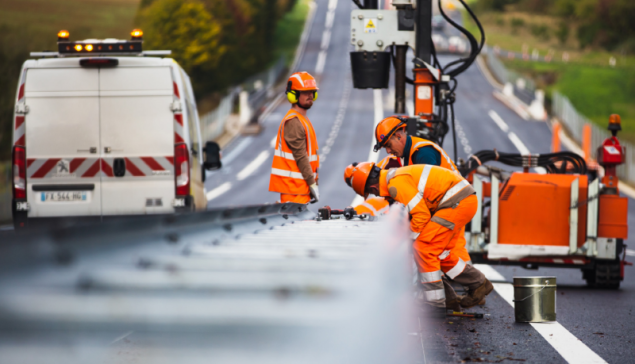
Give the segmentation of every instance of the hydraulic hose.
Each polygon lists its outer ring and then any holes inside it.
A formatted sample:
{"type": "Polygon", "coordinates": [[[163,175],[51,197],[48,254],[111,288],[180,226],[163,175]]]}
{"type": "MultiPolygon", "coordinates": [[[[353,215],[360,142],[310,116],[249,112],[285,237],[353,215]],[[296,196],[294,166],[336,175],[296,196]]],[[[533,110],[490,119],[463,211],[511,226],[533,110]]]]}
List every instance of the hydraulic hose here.
{"type": "Polygon", "coordinates": [[[587,166],[583,157],[571,152],[562,152],[543,154],[523,155],[515,153],[509,153],[499,152],[495,150],[486,150],[480,151],[470,156],[466,163],[462,164],[458,169],[464,177],[482,165],[490,161],[497,161],[510,166],[521,167],[545,167],[548,173],[559,174],[587,174],[587,166]]]}

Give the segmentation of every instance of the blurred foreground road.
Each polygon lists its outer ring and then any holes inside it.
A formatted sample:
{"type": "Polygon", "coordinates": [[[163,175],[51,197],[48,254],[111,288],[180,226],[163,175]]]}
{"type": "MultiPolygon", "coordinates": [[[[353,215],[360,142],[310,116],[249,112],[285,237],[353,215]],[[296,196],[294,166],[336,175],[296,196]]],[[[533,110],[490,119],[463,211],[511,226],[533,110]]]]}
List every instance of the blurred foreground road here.
{"type": "MultiPolygon", "coordinates": [[[[558,322],[597,355],[582,356],[564,344],[556,349],[531,325],[514,323],[514,309],[496,293],[490,294],[486,307],[474,310],[490,314],[484,320],[454,319],[424,328],[426,337],[422,362],[453,362],[468,361],[501,362],[521,361],[535,363],[594,362],[624,363],[635,361],[630,357],[635,343],[635,332],[631,329],[635,323],[635,267],[626,267],[626,277],[620,289],[615,291],[587,289],[579,269],[541,269],[530,271],[517,267],[498,267],[494,270],[510,283],[513,276],[556,275],[558,283],[557,310],[558,322]]],[[[328,205],[334,208],[342,208],[351,204],[355,194],[343,181],[343,170],[350,162],[367,160],[371,146],[375,108],[380,106],[384,117],[392,114],[390,90],[382,90],[380,102],[376,102],[372,90],[352,90],[349,56],[349,15],[351,7],[348,1],[339,0],[332,25],[327,21],[328,1],[318,0],[316,13],[304,53],[296,70],[316,73],[320,51],[326,54],[323,73],[319,76],[319,99],[307,114],[315,128],[320,146],[322,162],[319,172],[321,201],[309,209],[316,210],[318,206],[328,205]]],[[[476,151],[495,148],[500,151],[542,153],[550,151],[551,131],[545,123],[524,120],[492,96],[494,88],[475,64],[460,76],[455,107],[457,118],[458,157],[463,159],[476,151]]],[[[279,195],[268,192],[269,174],[273,152],[273,144],[279,123],[290,107],[285,100],[263,120],[264,131],[260,135],[236,138],[225,150],[223,169],[210,175],[206,183],[210,207],[216,207],[275,202],[279,195]]],[[[445,150],[452,154],[453,146],[450,132],[444,144],[445,150]]],[[[629,221],[635,221],[635,205],[630,200],[629,221]]],[[[635,250],[635,239],[631,238],[625,244],[635,250]]],[[[443,56],[440,61],[443,65],[455,57],[443,56]]],[[[557,340],[560,334],[556,333],[548,339],[557,340]]]]}

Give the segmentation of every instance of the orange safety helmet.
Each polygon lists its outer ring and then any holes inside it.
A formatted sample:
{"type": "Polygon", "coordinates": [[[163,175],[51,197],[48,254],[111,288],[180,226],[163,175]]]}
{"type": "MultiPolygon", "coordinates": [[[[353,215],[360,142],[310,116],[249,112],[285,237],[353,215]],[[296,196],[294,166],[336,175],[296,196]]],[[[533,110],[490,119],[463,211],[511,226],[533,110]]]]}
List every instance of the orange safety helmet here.
{"type": "Polygon", "coordinates": [[[314,77],[307,72],[296,72],[291,75],[288,80],[287,85],[286,93],[288,101],[294,104],[298,102],[299,96],[298,91],[314,91],[313,99],[316,100],[318,96],[317,91],[318,90],[317,83],[314,77]]]}
{"type": "Polygon", "coordinates": [[[396,131],[402,128],[406,128],[407,123],[407,119],[405,117],[397,116],[391,116],[386,118],[379,122],[375,130],[376,144],[373,149],[376,153],[385,146],[386,142],[391,138],[396,131]]]}
{"type": "Polygon", "coordinates": [[[364,162],[356,165],[353,169],[351,175],[350,181],[350,185],[354,190],[358,194],[366,198],[368,194],[365,191],[368,178],[371,176],[375,177],[379,175],[380,168],[376,167],[374,162],[364,162]]]}
{"type": "Polygon", "coordinates": [[[344,179],[348,186],[351,187],[351,182],[350,182],[353,172],[355,168],[358,164],[357,162],[353,162],[353,163],[346,167],[344,174],[344,179]]]}

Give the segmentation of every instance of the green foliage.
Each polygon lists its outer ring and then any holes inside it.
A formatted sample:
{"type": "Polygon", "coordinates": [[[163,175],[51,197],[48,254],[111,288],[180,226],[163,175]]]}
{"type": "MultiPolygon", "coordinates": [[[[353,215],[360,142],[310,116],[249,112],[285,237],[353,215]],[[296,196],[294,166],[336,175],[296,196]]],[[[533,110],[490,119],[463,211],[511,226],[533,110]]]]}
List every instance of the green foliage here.
{"type": "Polygon", "coordinates": [[[548,27],[546,25],[542,24],[532,24],[530,28],[531,30],[532,35],[536,36],[536,37],[546,41],[550,39],[550,31],[548,27]]]}
{"type": "Polygon", "coordinates": [[[525,23],[523,19],[519,18],[512,18],[510,24],[512,28],[512,34],[517,34],[520,28],[523,27],[524,27],[525,23]]]}
{"type": "MultiPolygon", "coordinates": [[[[278,20],[295,4],[294,0],[143,0],[137,20],[154,49],[173,49],[173,56],[191,77],[195,91],[199,96],[222,90],[245,79],[249,76],[265,69],[274,58],[274,36],[278,20]]],[[[301,33],[301,28],[293,30],[301,33]]]]}
{"type": "Polygon", "coordinates": [[[564,44],[567,42],[569,35],[570,31],[569,24],[565,21],[561,21],[558,26],[558,27],[555,32],[556,37],[560,43],[560,44],[564,44]]]}

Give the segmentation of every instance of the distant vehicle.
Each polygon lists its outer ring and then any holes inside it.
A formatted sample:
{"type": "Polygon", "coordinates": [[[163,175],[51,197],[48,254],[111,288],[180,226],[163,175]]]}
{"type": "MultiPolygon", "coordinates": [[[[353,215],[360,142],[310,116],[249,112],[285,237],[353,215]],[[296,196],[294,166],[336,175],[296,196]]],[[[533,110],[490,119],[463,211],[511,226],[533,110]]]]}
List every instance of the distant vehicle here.
{"type": "Polygon", "coordinates": [[[453,36],[449,38],[448,43],[448,49],[450,52],[459,53],[463,53],[467,52],[467,42],[463,39],[457,36],[453,36]]]}
{"type": "Polygon", "coordinates": [[[207,143],[207,163],[203,159],[199,120],[194,95],[189,77],[173,59],[145,56],[168,55],[169,51],[142,51],[142,31],[134,30],[130,41],[112,39],[69,42],[67,31],[58,33],[58,52],[35,52],[30,55],[44,59],[27,60],[22,67],[16,102],[13,142],[13,213],[16,230],[34,222],[60,217],[95,217],[165,213],[206,209],[207,202],[204,189],[205,169],[220,168],[218,144],[207,143]]]}
{"type": "Polygon", "coordinates": [[[442,15],[434,15],[432,19],[432,30],[437,31],[442,31],[444,30],[446,21],[445,20],[442,15]]]}
{"type": "Polygon", "coordinates": [[[433,34],[432,36],[432,40],[434,44],[436,52],[444,52],[448,51],[448,42],[445,37],[439,34],[433,34]]]}

